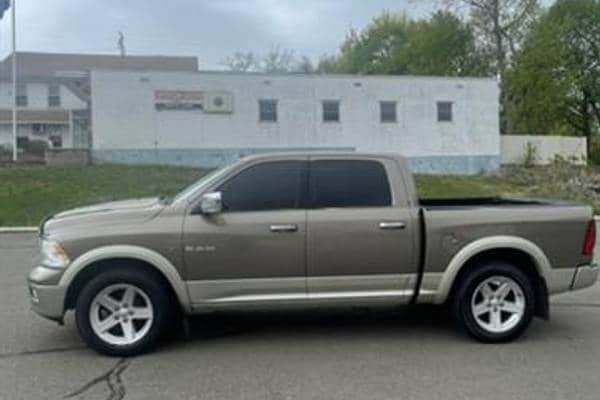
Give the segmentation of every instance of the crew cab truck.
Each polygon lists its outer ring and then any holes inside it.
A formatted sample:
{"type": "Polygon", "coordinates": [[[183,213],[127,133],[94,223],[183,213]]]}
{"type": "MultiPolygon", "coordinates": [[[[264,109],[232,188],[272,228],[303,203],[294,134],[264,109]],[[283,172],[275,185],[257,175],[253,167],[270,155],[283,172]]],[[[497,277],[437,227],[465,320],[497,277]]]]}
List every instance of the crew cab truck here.
{"type": "Polygon", "coordinates": [[[399,305],[413,303],[447,304],[460,325],[475,339],[485,342],[505,342],[516,338],[525,330],[534,316],[549,318],[548,295],[591,286],[597,279],[599,270],[593,262],[595,227],[591,207],[568,203],[484,198],[436,200],[419,199],[405,159],[399,155],[343,153],[288,153],[252,156],[205,176],[173,198],[142,199],[109,203],[66,211],[45,220],[40,227],[41,256],[27,278],[33,309],[42,316],[61,322],[66,311],[74,309],[77,327],[84,341],[99,352],[115,355],[130,355],[149,350],[180,316],[221,310],[282,307],[399,305]]]}

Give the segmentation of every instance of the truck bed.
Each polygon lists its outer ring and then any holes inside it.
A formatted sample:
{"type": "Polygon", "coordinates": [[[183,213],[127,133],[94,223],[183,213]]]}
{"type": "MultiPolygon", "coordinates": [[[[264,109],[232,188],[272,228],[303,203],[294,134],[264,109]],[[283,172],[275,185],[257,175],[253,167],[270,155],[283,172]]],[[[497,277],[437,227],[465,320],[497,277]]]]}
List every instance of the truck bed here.
{"type": "Polygon", "coordinates": [[[494,207],[501,206],[572,206],[577,204],[558,200],[526,199],[496,197],[471,197],[469,198],[438,198],[432,199],[424,198],[420,198],[419,201],[420,206],[426,209],[456,208],[461,207],[485,207],[490,206],[494,207]]]}
{"type": "Polygon", "coordinates": [[[468,244],[481,238],[497,236],[509,236],[522,238],[536,244],[544,253],[553,267],[562,268],[573,268],[579,261],[572,256],[580,254],[588,225],[593,216],[591,207],[570,202],[534,199],[517,199],[494,197],[454,198],[420,199],[426,242],[425,249],[425,273],[441,273],[459,250],[468,244]]]}

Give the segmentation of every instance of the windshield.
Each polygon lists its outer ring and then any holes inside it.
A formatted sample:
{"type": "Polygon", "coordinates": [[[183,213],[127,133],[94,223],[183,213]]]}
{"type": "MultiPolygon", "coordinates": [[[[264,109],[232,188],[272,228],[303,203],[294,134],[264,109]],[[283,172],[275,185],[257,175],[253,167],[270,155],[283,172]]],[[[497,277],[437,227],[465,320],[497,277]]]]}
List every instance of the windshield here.
{"type": "Polygon", "coordinates": [[[233,165],[230,165],[225,167],[211,171],[205,175],[197,181],[187,187],[180,192],[173,198],[173,202],[188,198],[194,193],[201,190],[214,182],[227,173],[231,169],[233,165]]]}

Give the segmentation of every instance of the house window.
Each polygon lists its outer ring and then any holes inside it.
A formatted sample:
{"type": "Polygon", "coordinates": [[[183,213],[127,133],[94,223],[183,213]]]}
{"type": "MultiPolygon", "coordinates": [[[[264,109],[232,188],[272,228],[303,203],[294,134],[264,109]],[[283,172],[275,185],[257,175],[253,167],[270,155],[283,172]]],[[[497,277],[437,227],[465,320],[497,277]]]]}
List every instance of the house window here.
{"type": "Polygon", "coordinates": [[[323,122],[340,122],[340,102],[336,100],[325,100],[322,104],[323,109],[322,114],[323,112],[323,122]]]}
{"type": "Polygon", "coordinates": [[[55,83],[49,83],[48,86],[48,106],[51,107],[61,107],[60,88],[59,84],[55,83]]]}
{"type": "Polygon", "coordinates": [[[397,106],[396,102],[392,101],[380,101],[380,122],[385,123],[392,123],[397,122],[397,113],[396,115],[397,106]]]}
{"type": "Polygon", "coordinates": [[[277,101],[272,99],[266,100],[259,100],[259,120],[262,122],[277,122],[277,101]]]}
{"type": "Polygon", "coordinates": [[[28,105],[27,90],[27,85],[24,83],[19,83],[17,84],[16,93],[16,105],[21,107],[25,107],[28,105]]]}
{"type": "Polygon", "coordinates": [[[452,113],[452,108],[453,102],[442,101],[441,102],[437,102],[437,118],[439,122],[451,122],[453,118],[452,113]]]}

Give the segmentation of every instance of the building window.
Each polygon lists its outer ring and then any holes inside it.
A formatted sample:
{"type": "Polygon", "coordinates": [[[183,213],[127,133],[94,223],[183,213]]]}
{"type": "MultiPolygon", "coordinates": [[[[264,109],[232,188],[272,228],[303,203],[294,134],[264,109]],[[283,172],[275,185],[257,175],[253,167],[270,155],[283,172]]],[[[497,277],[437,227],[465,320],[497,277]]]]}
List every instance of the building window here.
{"type": "Polygon", "coordinates": [[[267,100],[259,100],[259,120],[262,122],[277,122],[277,101],[272,99],[267,100]]]}
{"type": "Polygon", "coordinates": [[[27,85],[24,83],[19,83],[17,84],[16,93],[16,105],[21,107],[25,107],[28,105],[27,90],[27,85]]]}
{"type": "Polygon", "coordinates": [[[380,122],[385,123],[393,123],[397,122],[397,103],[393,101],[380,101],[380,122]]]}
{"type": "Polygon", "coordinates": [[[441,102],[437,102],[437,118],[439,122],[451,122],[453,118],[452,113],[452,108],[453,102],[442,101],[441,102]]]}
{"type": "Polygon", "coordinates": [[[322,110],[323,116],[323,122],[340,122],[340,102],[336,100],[325,100],[322,104],[323,112],[322,110]]]}
{"type": "Polygon", "coordinates": [[[48,106],[51,107],[61,107],[60,88],[59,84],[55,83],[49,83],[48,88],[48,106]]]}

